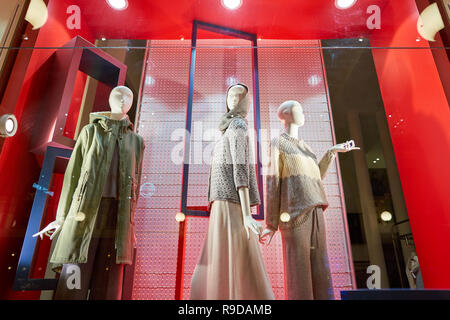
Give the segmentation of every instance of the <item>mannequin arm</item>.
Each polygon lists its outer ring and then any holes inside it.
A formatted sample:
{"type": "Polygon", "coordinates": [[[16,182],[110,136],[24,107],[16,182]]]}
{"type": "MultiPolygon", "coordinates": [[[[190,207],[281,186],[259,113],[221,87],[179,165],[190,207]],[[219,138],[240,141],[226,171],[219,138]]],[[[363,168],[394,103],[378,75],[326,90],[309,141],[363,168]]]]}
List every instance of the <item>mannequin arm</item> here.
{"type": "Polygon", "coordinates": [[[246,231],[248,239],[250,238],[249,229],[255,233],[255,234],[259,235],[261,232],[262,227],[261,226],[256,220],[254,220],[251,214],[250,202],[249,191],[248,187],[242,187],[238,189],[241,206],[242,210],[243,220],[244,227],[246,231]]]}
{"type": "Polygon", "coordinates": [[[80,133],[73,150],[70,158],[64,175],[63,186],[61,192],[60,198],[57,209],[56,220],[62,225],[68,213],[71,206],[75,191],[80,181],[84,177],[81,177],[81,169],[83,161],[84,152],[85,147],[88,141],[88,133],[87,126],[85,126],[80,133]]]}
{"type": "Polygon", "coordinates": [[[329,168],[329,167],[334,160],[336,156],[336,152],[330,148],[324,155],[320,161],[319,163],[319,167],[320,171],[321,179],[324,179],[329,168]]]}
{"type": "Polygon", "coordinates": [[[62,227],[62,223],[58,222],[60,221],[55,220],[46,226],[44,229],[37,233],[32,236],[33,237],[37,237],[38,235],[41,239],[42,240],[44,235],[49,236],[51,241],[57,234],[58,234],[62,227]]]}
{"type": "Polygon", "coordinates": [[[261,227],[259,223],[256,222],[251,215],[249,188],[248,190],[249,182],[249,139],[247,126],[243,119],[236,119],[231,123],[229,128],[230,132],[229,141],[231,160],[233,167],[233,174],[234,184],[238,192],[242,211],[244,228],[246,231],[248,239],[250,238],[249,229],[259,235],[261,231],[261,227]]]}
{"type": "Polygon", "coordinates": [[[329,167],[332,162],[335,158],[337,152],[348,152],[354,150],[360,150],[360,148],[355,146],[355,144],[354,140],[349,140],[351,141],[347,141],[344,143],[338,144],[330,148],[323,157],[319,163],[319,166],[322,180],[324,178],[329,167]]]}
{"type": "Polygon", "coordinates": [[[145,144],[142,137],[141,138],[141,144],[140,155],[138,163],[137,171],[137,175],[136,180],[137,178],[137,182],[136,189],[137,187],[136,194],[136,202],[139,198],[140,194],[141,183],[142,169],[144,152],[145,148],[145,144]]]}
{"type": "Polygon", "coordinates": [[[265,244],[268,237],[267,245],[269,245],[278,228],[280,218],[281,202],[281,183],[282,169],[284,165],[278,146],[277,140],[273,140],[271,145],[270,152],[270,159],[268,175],[266,177],[266,184],[267,188],[266,197],[266,227],[262,233],[259,240],[260,244],[265,244]]]}
{"type": "Polygon", "coordinates": [[[265,244],[268,237],[267,245],[269,245],[271,243],[272,239],[275,234],[276,231],[272,230],[273,229],[266,228],[261,234],[259,241],[261,244],[265,244]]]}
{"type": "Polygon", "coordinates": [[[284,166],[284,162],[279,150],[278,144],[278,140],[274,140],[271,144],[270,153],[270,161],[268,167],[268,173],[266,177],[266,215],[266,230],[272,230],[274,233],[278,228],[280,219],[281,203],[281,183],[282,169],[284,166]]]}

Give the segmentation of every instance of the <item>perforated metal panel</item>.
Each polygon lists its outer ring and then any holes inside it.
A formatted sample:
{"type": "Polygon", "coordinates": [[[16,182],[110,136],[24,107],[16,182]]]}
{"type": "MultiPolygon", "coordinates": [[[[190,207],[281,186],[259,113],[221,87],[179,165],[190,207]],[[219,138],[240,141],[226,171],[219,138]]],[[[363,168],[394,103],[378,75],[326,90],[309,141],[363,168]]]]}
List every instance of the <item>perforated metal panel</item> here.
{"type": "MultiPolygon", "coordinates": [[[[261,94],[261,127],[271,133],[263,135],[264,143],[268,144],[271,138],[276,136],[283,130],[282,125],[276,115],[279,105],[286,100],[297,100],[302,104],[305,115],[305,125],[300,128],[300,136],[314,151],[319,159],[333,143],[330,118],[322,69],[320,51],[310,47],[319,47],[319,43],[315,41],[286,41],[264,40],[260,42],[259,53],[260,88],[261,94]],[[278,48],[278,47],[303,47],[305,48],[278,48]]],[[[325,215],[327,230],[327,242],[329,259],[334,289],[336,298],[340,298],[339,290],[352,289],[352,278],[347,249],[344,219],[337,173],[336,163],[332,163],[324,182],[325,189],[330,206],[325,215]]],[[[278,254],[282,261],[281,246],[281,240],[270,245],[273,249],[265,254],[265,261],[270,273],[282,273],[282,265],[268,267],[275,262],[268,256],[278,254]]],[[[282,276],[276,282],[272,282],[273,287],[283,287],[282,276]]],[[[263,153],[268,151],[267,147],[262,149],[263,153]]]]}
{"type": "Polygon", "coordinates": [[[138,202],[136,213],[137,262],[133,290],[133,299],[175,299],[175,283],[177,260],[178,238],[178,224],[175,219],[175,214],[179,211],[181,188],[182,164],[171,161],[171,154],[180,142],[172,137],[172,133],[177,129],[184,130],[185,113],[188,87],[189,59],[190,55],[189,49],[177,48],[179,41],[156,41],[161,48],[154,48],[150,49],[139,123],[138,128],[139,134],[143,136],[146,146],[144,157],[141,190],[141,196],[138,202]],[[144,183],[150,191],[142,190],[144,183]]]}
{"type": "MultiPolygon", "coordinates": [[[[136,215],[136,225],[138,248],[137,266],[133,294],[134,299],[173,299],[175,295],[175,278],[177,259],[178,224],[175,220],[175,215],[180,209],[184,133],[188,87],[188,79],[190,51],[186,48],[175,48],[186,43],[181,41],[151,41],[160,48],[151,48],[150,52],[139,125],[139,132],[144,138],[147,146],[144,159],[142,183],[147,185],[148,194],[139,200],[136,215]]],[[[284,130],[276,115],[277,108],[284,100],[299,100],[304,108],[306,124],[300,130],[300,136],[313,148],[319,159],[333,143],[331,127],[319,49],[303,49],[287,47],[318,47],[318,41],[281,41],[263,40],[259,44],[271,48],[258,48],[261,112],[261,142],[263,173],[265,175],[270,141],[284,130]]],[[[198,40],[192,120],[190,164],[188,198],[188,206],[206,206],[209,165],[208,158],[213,146],[214,137],[220,117],[225,110],[225,91],[231,83],[242,82],[248,85],[252,96],[252,52],[247,40],[198,40]],[[217,45],[235,47],[247,46],[247,48],[211,48],[217,45]]],[[[339,298],[339,290],[352,289],[352,279],[347,250],[343,210],[336,166],[334,162],[324,181],[329,207],[325,215],[329,256],[335,295],[339,298]]],[[[208,226],[209,218],[187,217],[186,246],[184,268],[183,299],[188,299],[192,274],[199,257],[208,226]]],[[[284,299],[283,259],[280,234],[277,233],[269,246],[260,246],[276,299],[284,299]]],[[[252,108],[248,117],[250,129],[254,127],[252,108]]]]}

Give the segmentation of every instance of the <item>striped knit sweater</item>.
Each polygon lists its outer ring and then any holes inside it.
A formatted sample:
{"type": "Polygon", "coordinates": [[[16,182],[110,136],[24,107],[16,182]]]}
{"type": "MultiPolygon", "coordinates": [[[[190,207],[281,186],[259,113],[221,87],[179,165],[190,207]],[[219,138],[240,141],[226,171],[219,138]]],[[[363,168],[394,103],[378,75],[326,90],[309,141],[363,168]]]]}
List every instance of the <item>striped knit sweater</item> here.
{"type": "Polygon", "coordinates": [[[320,206],[325,210],[328,206],[322,181],[330,165],[335,158],[335,152],[328,150],[319,163],[316,157],[312,150],[304,141],[291,137],[287,133],[283,133],[279,138],[275,138],[272,142],[269,170],[266,180],[267,191],[266,196],[267,197],[266,204],[267,211],[266,216],[266,224],[269,229],[276,231],[280,223],[280,215],[285,212],[289,214],[291,218],[290,221],[302,213],[313,207],[320,206]]]}

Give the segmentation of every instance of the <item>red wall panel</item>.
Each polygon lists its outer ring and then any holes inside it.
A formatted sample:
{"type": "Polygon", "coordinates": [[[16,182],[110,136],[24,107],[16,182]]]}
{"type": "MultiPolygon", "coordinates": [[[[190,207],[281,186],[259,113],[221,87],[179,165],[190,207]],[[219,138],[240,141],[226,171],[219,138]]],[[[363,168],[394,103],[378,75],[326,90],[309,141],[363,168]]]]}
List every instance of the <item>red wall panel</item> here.
{"type": "MultiPolygon", "coordinates": [[[[40,292],[16,292],[11,290],[24,235],[26,229],[35,191],[32,187],[33,183],[38,181],[40,166],[36,157],[29,150],[29,142],[34,128],[36,108],[46,89],[42,80],[46,77],[46,73],[53,72],[49,68],[49,59],[55,50],[51,48],[45,49],[22,48],[21,51],[32,50],[31,56],[24,54],[19,54],[14,66],[11,79],[5,92],[0,110],[13,112],[17,118],[19,127],[16,135],[5,140],[0,156],[0,180],[4,187],[0,189],[0,239],[0,298],[19,299],[38,299],[40,292]]],[[[47,22],[41,29],[34,31],[28,26],[26,32],[30,40],[37,36],[34,47],[60,47],[78,34],[90,41],[94,41],[88,29],[84,28],[80,34],[80,30],[68,30],[65,22],[67,17],[66,10],[69,4],[65,1],[57,0],[50,0],[48,4],[49,18],[47,22]]],[[[82,95],[83,86],[78,83],[73,96],[82,95]]],[[[21,47],[27,47],[33,44],[24,40],[21,47]]]]}
{"type": "Polygon", "coordinates": [[[395,22],[388,30],[384,29],[372,36],[371,41],[372,47],[418,47],[414,49],[379,49],[373,50],[374,59],[399,171],[406,203],[424,281],[425,288],[450,288],[450,276],[448,272],[450,265],[450,202],[449,192],[450,170],[449,164],[450,154],[450,115],[449,106],[429,44],[418,36],[416,25],[419,13],[414,1],[391,1],[383,12],[382,20],[395,22]]]}

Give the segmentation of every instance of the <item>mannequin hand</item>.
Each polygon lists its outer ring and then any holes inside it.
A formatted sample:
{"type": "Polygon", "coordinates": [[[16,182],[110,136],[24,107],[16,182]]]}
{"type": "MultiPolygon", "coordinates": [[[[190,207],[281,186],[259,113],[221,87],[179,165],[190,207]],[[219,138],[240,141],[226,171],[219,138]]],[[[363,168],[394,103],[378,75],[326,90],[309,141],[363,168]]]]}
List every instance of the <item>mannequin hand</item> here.
{"type": "Polygon", "coordinates": [[[250,239],[249,229],[259,236],[262,230],[262,226],[255,220],[254,220],[252,216],[245,216],[244,219],[244,227],[246,231],[248,239],[250,239]]]}
{"type": "Polygon", "coordinates": [[[355,144],[354,140],[349,140],[351,141],[347,141],[344,143],[338,144],[334,146],[329,149],[330,151],[339,152],[348,152],[354,150],[360,150],[360,148],[355,146],[355,144]]]}
{"type": "Polygon", "coordinates": [[[41,240],[43,239],[43,235],[49,236],[51,241],[61,229],[62,225],[57,221],[53,221],[44,228],[44,229],[37,233],[32,236],[32,237],[36,237],[39,236],[41,240]]]}
{"type": "Polygon", "coordinates": [[[268,245],[269,245],[275,233],[276,232],[267,228],[262,232],[262,234],[260,236],[259,241],[261,244],[265,244],[267,237],[269,238],[267,244],[268,245]]]}

